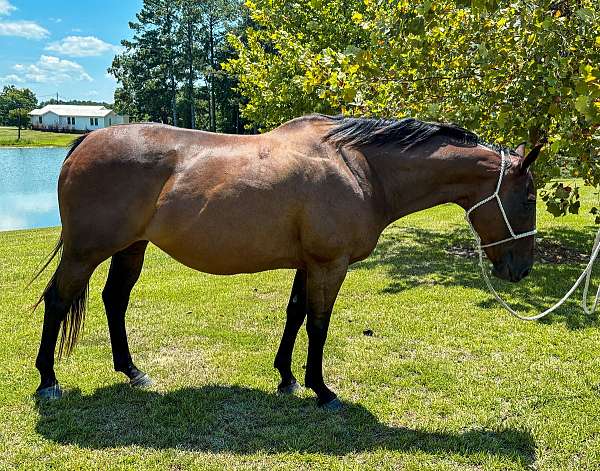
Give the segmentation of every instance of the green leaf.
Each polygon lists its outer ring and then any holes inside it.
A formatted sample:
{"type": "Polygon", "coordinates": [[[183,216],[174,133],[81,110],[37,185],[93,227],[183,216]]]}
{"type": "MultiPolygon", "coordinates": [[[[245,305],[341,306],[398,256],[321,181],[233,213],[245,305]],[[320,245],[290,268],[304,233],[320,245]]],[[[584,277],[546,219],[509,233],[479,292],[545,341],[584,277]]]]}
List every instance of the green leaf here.
{"type": "Polygon", "coordinates": [[[584,114],[588,111],[590,101],[588,96],[582,96],[584,95],[577,97],[576,101],[575,102],[575,109],[581,113],[584,114]]]}
{"type": "Polygon", "coordinates": [[[581,205],[580,201],[576,201],[570,205],[569,208],[569,212],[572,214],[579,214],[579,210],[581,205]]]}

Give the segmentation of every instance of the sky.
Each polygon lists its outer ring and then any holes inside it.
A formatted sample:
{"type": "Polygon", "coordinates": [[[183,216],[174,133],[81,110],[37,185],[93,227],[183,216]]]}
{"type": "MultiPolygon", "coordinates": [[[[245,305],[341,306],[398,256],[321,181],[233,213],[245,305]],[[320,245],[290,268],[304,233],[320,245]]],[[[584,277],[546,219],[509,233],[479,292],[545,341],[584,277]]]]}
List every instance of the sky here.
{"type": "Polygon", "coordinates": [[[140,10],[142,0],[51,0],[0,0],[0,87],[11,84],[21,88],[27,87],[34,91],[40,102],[55,97],[57,93],[62,100],[72,99],[102,101],[112,103],[116,82],[106,71],[120,47],[120,40],[132,37],[127,23],[135,19],[135,13],[140,10]]]}

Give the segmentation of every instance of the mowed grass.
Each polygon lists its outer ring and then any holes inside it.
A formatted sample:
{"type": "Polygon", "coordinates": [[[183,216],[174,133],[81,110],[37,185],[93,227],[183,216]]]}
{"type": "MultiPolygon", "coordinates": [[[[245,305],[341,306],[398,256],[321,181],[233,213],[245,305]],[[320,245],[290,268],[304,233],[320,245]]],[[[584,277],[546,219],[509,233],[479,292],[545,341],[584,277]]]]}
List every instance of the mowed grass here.
{"type": "MultiPolygon", "coordinates": [[[[107,272],[106,262],[93,275],[85,334],[72,357],[57,364],[57,375],[69,394],[61,401],[37,404],[30,396],[39,381],[34,365],[42,321],[42,311],[32,314],[27,308],[36,300],[50,271],[28,289],[25,284],[58,237],[58,228],[0,233],[0,468],[43,469],[395,469],[423,470],[480,469],[592,470],[600,468],[600,326],[596,317],[585,318],[578,304],[580,296],[542,322],[528,323],[513,319],[495,303],[481,281],[475,258],[455,255],[471,243],[461,209],[447,205],[403,218],[385,231],[373,256],[351,268],[336,304],[325,353],[325,378],[345,404],[339,414],[317,410],[312,392],[304,390],[294,398],[274,395],[278,377],[271,365],[282,330],[293,272],[288,270],[227,277],[210,276],[189,270],[151,246],[142,276],[133,293],[127,318],[133,359],[156,380],[156,387],[144,391],[130,389],[122,375],[113,372],[107,328],[100,295],[107,272]],[[362,335],[365,329],[373,330],[374,336],[362,335]]],[[[513,286],[495,281],[513,304],[527,311],[543,308],[562,296],[580,272],[582,264],[538,263],[529,279],[513,286]]],[[[540,212],[539,227],[544,242],[588,252],[595,234],[589,214],[556,220],[540,212]]],[[[307,337],[302,328],[295,352],[294,371],[302,379],[307,337]]],[[[586,191],[583,210],[590,207],[595,196],[586,191]]]]}
{"type": "Polygon", "coordinates": [[[0,146],[21,147],[61,147],[68,146],[77,136],[76,134],[45,132],[26,129],[21,129],[21,139],[17,140],[17,127],[0,127],[0,146]]]}

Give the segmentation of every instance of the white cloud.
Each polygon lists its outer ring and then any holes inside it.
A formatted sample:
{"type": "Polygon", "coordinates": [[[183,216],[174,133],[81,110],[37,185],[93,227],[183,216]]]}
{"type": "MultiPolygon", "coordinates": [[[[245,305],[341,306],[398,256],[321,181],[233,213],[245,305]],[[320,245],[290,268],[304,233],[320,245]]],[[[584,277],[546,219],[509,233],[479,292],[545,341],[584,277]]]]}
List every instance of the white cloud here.
{"type": "Polygon", "coordinates": [[[22,78],[15,74],[9,74],[0,78],[0,83],[6,84],[10,84],[21,83],[24,81],[22,78]]]}
{"type": "Polygon", "coordinates": [[[86,57],[99,56],[107,52],[115,52],[119,48],[93,36],[67,36],[61,40],[53,42],[46,46],[45,50],[55,52],[65,56],[78,57],[86,57]]]}
{"type": "Polygon", "coordinates": [[[22,37],[28,39],[41,39],[46,37],[49,35],[49,31],[32,21],[26,21],[23,20],[19,21],[0,21],[0,36],[13,36],[22,37]]]}
{"type": "Polygon", "coordinates": [[[0,0],[0,15],[9,15],[12,11],[16,10],[16,6],[15,8],[8,0],[0,0]]]}
{"type": "Polygon", "coordinates": [[[17,64],[13,66],[17,76],[26,81],[41,83],[58,83],[75,80],[82,81],[94,81],[91,77],[80,64],[53,56],[41,55],[40,59],[34,64],[22,65],[24,64],[17,64]]]}

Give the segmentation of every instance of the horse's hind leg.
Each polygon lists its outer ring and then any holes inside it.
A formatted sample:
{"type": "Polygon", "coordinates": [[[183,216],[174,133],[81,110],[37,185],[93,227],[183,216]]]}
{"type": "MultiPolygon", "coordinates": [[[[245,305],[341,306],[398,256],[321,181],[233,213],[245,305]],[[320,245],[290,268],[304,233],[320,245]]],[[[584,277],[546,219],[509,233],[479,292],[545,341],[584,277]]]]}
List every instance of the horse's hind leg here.
{"type": "Polygon", "coordinates": [[[41,341],[35,365],[41,376],[40,384],[36,392],[39,398],[59,398],[62,393],[54,372],[54,355],[60,329],[62,322],[63,330],[59,357],[65,347],[67,355],[75,343],[79,329],[82,325],[86,298],[88,281],[96,265],[72,260],[63,256],[56,271],[45,290],[43,295],[45,311],[41,341]]]}
{"type": "Polygon", "coordinates": [[[107,316],[113,356],[114,369],[125,374],[129,379],[132,386],[142,387],[149,386],[153,383],[148,376],[134,365],[129,350],[125,322],[125,315],[129,301],[131,291],[140,276],[143,264],[145,251],[148,243],[147,241],[138,241],[121,251],[113,255],[106,284],[102,294],[107,316]]]}
{"type": "Polygon", "coordinates": [[[286,322],[278,351],[275,358],[274,367],[280,372],[281,378],[281,382],[278,387],[278,393],[291,393],[298,389],[298,384],[291,370],[292,355],[297,334],[306,316],[306,271],[297,270],[294,280],[287,309],[287,315],[286,322]]]}

